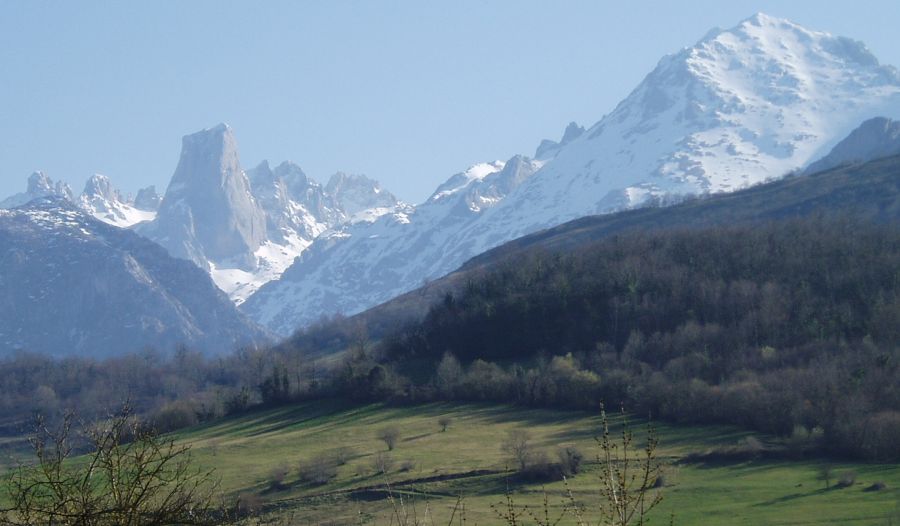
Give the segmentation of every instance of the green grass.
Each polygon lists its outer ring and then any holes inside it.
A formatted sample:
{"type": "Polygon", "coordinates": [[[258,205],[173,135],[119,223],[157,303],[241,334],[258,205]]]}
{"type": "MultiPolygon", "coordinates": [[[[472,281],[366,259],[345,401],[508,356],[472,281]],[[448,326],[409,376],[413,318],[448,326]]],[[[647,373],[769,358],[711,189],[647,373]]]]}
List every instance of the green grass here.
{"type": "MultiPolygon", "coordinates": [[[[224,491],[230,494],[259,493],[268,506],[294,514],[297,524],[324,522],[369,522],[388,525],[390,505],[381,492],[353,493],[347,490],[384,486],[387,482],[421,515],[428,509],[436,524],[446,524],[457,495],[463,495],[469,524],[495,524],[500,522],[490,507],[502,501],[508,484],[504,470],[510,462],[498,447],[509,429],[527,428],[537,446],[548,449],[563,445],[577,445],[590,460],[598,450],[593,438],[600,424],[599,416],[581,412],[525,409],[516,407],[463,404],[435,404],[398,408],[375,405],[355,407],[330,400],[243,415],[177,434],[178,439],[192,443],[194,456],[202,465],[215,467],[224,491]],[[341,446],[354,450],[350,461],[339,469],[337,478],[325,486],[304,485],[297,480],[299,462],[328,453],[341,446]],[[403,434],[392,454],[396,468],[386,477],[373,475],[373,456],[387,447],[374,437],[377,429],[389,425],[399,426],[403,434]],[[270,489],[271,470],[284,463],[290,470],[283,490],[270,489]],[[441,432],[437,419],[446,414],[454,420],[446,432],[441,432]],[[408,481],[449,474],[448,480],[414,483],[408,481]],[[396,469],[407,460],[415,466],[404,473],[396,469]],[[493,473],[465,476],[475,470],[489,470],[493,473]]],[[[817,477],[822,461],[760,461],[712,465],[676,465],[684,454],[738,442],[748,434],[727,426],[675,426],[659,424],[660,457],[669,463],[664,501],[656,511],[654,523],[667,523],[670,512],[675,514],[675,524],[747,524],[834,524],[885,525],[900,500],[900,465],[834,462],[834,472],[854,471],[859,475],[854,487],[826,490],[817,477]],[[862,491],[877,480],[887,483],[887,489],[875,492],[862,491]]],[[[552,509],[560,511],[565,494],[563,483],[509,485],[516,502],[533,506],[541,503],[546,490],[552,509]]],[[[597,464],[592,464],[568,482],[576,499],[591,507],[598,502],[597,464]]],[[[639,437],[641,425],[634,426],[639,437]]]]}

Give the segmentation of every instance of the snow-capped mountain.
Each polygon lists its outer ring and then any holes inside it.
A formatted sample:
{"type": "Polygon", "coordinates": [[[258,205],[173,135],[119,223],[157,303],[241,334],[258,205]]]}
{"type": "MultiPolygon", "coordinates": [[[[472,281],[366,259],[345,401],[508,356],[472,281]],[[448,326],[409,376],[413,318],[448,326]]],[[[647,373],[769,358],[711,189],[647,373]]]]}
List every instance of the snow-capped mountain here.
{"type": "Polygon", "coordinates": [[[22,207],[0,211],[0,245],[6,250],[0,257],[0,353],[21,349],[60,355],[76,354],[98,357],[140,350],[149,346],[167,352],[180,344],[208,352],[226,352],[240,345],[262,343],[268,340],[267,334],[240,313],[204,272],[190,262],[170,257],[164,249],[129,230],[118,228],[95,219],[63,197],[49,197],[32,201],[22,207]]]}
{"type": "Polygon", "coordinates": [[[266,161],[245,172],[241,166],[233,130],[226,123],[184,137],[181,158],[154,221],[137,227],[137,231],[162,245],[174,256],[189,259],[210,273],[217,285],[239,305],[264,284],[278,277],[315,238],[328,230],[360,217],[370,221],[385,213],[391,212],[398,201],[375,182],[363,177],[346,178],[347,183],[336,185],[334,194],[309,177],[294,163],[284,162],[272,169],[266,161]],[[370,203],[381,208],[365,208],[370,203]]]}
{"type": "Polygon", "coordinates": [[[33,200],[46,197],[59,197],[73,202],[77,206],[100,220],[118,227],[127,228],[144,221],[152,220],[158,207],[158,196],[155,204],[152,196],[156,194],[153,187],[141,190],[138,195],[143,200],[140,205],[126,197],[113,187],[109,179],[105,175],[96,174],[88,179],[82,194],[76,198],[68,185],[61,181],[54,182],[42,172],[38,171],[29,176],[26,191],[12,196],[0,202],[0,208],[8,209],[24,205],[33,200]]]}
{"type": "MultiPolygon", "coordinates": [[[[654,199],[677,195],[728,192],[779,177],[804,166],[826,152],[863,120],[880,115],[900,115],[900,76],[894,68],[881,65],[861,42],[808,30],[789,21],[758,14],[730,29],[711,31],[695,45],[663,58],[652,72],[611,113],[585,131],[571,125],[560,142],[544,142],[538,150],[539,161],[521,161],[538,172],[517,178],[508,192],[485,193],[468,201],[433,202],[443,189],[419,207],[318,239],[283,276],[262,288],[243,307],[250,316],[283,335],[324,315],[357,312],[456,268],[467,259],[505,241],[582,216],[632,208],[654,199]]],[[[467,190],[466,176],[456,176],[443,185],[467,190]]]]}
{"type": "Polygon", "coordinates": [[[518,236],[578,217],[636,206],[657,195],[727,192],[782,176],[816,159],[865,119],[879,115],[894,115],[900,111],[900,76],[894,68],[881,65],[862,43],[820,32],[809,31],[789,21],[758,14],[731,29],[713,31],[695,45],[665,58],[614,111],[560,150],[541,172],[483,219],[488,231],[518,236]]]}
{"type": "Polygon", "coordinates": [[[112,185],[108,177],[96,174],[87,180],[83,193],[79,196],[77,203],[82,209],[104,222],[123,228],[127,228],[142,222],[153,220],[156,214],[155,209],[143,209],[138,207],[136,203],[124,197],[112,185]]]}
{"type": "Polygon", "coordinates": [[[388,299],[420,284],[424,278],[440,276],[459,264],[453,256],[445,251],[445,247],[467,245],[458,233],[539,170],[542,163],[517,155],[506,162],[481,163],[451,177],[424,203],[417,207],[403,205],[371,222],[359,222],[321,235],[278,280],[266,284],[241,307],[243,311],[280,334],[288,334],[302,323],[312,322],[322,315],[340,312],[353,312],[388,299]]]}
{"type": "Polygon", "coordinates": [[[360,174],[348,174],[339,172],[331,176],[324,190],[334,201],[336,208],[342,211],[344,215],[342,222],[356,223],[362,221],[372,221],[380,216],[393,211],[401,203],[394,195],[382,189],[379,182],[360,174]]]}
{"type": "Polygon", "coordinates": [[[806,169],[806,173],[812,173],[836,167],[844,164],[864,162],[887,156],[900,155],[900,122],[882,117],[876,117],[863,123],[840,142],[823,158],[810,164],[806,169]]]}
{"type": "Polygon", "coordinates": [[[0,209],[8,209],[23,205],[35,199],[46,197],[61,197],[71,201],[75,198],[71,189],[68,185],[61,181],[54,183],[47,175],[40,171],[36,171],[28,177],[26,191],[9,197],[0,202],[0,209]]]}

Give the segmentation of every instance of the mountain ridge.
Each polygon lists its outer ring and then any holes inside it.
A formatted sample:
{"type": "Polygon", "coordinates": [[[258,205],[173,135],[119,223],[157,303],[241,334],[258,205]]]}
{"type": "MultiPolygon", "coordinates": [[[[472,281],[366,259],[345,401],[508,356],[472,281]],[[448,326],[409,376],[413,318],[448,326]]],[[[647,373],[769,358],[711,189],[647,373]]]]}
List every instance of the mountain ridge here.
{"type": "MultiPolygon", "coordinates": [[[[560,141],[545,142],[534,171],[471,218],[451,206],[441,211],[431,199],[399,216],[387,216],[375,223],[316,240],[309,248],[316,258],[300,258],[278,279],[261,288],[243,307],[255,320],[284,335],[325,315],[356,313],[451,271],[470,258],[504,242],[581,217],[634,208],[646,203],[691,195],[730,192],[781,177],[808,164],[865,119],[877,115],[900,116],[900,76],[894,68],[881,65],[862,43],[803,28],[791,22],[757,14],[726,30],[713,30],[692,46],[666,56],[613,111],[583,132],[571,125],[560,141]],[[410,239],[422,240],[414,249],[392,250],[391,246],[412,246],[410,239]]],[[[472,183],[470,179],[456,174],[435,191],[472,183]]]]}
{"type": "Polygon", "coordinates": [[[232,351],[238,346],[262,344],[270,340],[269,334],[238,312],[204,272],[188,261],[173,258],[160,246],[129,230],[116,227],[93,217],[63,197],[43,197],[17,208],[0,210],[0,245],[11,247],[0,259],[0,349],[37,351],[57,355],[85,354],[99,357],[138,351],[149,346],[168,353],[180,344],[210,353],[232,351]]]}

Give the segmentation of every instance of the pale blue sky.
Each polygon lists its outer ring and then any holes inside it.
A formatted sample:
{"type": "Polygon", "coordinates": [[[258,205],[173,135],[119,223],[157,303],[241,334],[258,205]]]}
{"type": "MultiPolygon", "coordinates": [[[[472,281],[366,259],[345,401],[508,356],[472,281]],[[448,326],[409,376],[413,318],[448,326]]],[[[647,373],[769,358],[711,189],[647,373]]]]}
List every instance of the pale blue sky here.
{"type": "Polygon", "coordinates": [[[262,161],[294,160],[320,182],[337,170],[369,174],[405,200],[419,203],[447,176],[475,162],[531,153],[542,138],[557,138],[571,119],[588,126],[610,111],[664,55],[694,43],[714,26],[729,27],[758,11],[791,19],[804,26],[863,40],[883,63],[900,65],[900,2],[748,1],[572,1],[328,2],[272,1],[263,2],[191,1],[136,2],[0,0],[0,198],[21,190],[30,171],[43,168],[52,178],[67,180],[77,192],[93,172],[105,173],[127,192],[154,183],[162,192],[177,163],[182,135],[225,121],[234,127],[245,168],[262,161]]]}

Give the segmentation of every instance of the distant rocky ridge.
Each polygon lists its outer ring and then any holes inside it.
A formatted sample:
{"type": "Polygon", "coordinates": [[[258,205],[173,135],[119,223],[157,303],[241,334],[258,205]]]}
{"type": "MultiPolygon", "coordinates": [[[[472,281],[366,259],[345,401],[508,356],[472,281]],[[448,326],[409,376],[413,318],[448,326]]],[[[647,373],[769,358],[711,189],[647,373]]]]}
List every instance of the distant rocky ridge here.
{"type": "Polygon", "coordinates": [[[82,193],[77,201],[78,205],[96,218],[113,225],[125,228],[144,222],[152,220],[155,216],[158,205],[148,194],[153,191],[152,188],[142,189],[139,194],[142,198],[141,202],[122,196],[120,192],[113,187],[108,177],[96,173],[88,180],[82,193]]]}
{"type": "Polygon", "coordinates": [[[266,160],[246,172],[242,167],[233,130],[226,124],[219,125],[184,137],[180,160],[164,197],[160,197],[153,186],[140,190],[134,199],[119,192],[106,176],[97,174],[89,178],[81,195],[76,198],[69,187],[61,182],[55,183],[39,171],[29,177],[28,190],[0,202],[0,208],[11,208],[39,198],[56,196],[69,200],[98,219],[118,227],[131,228],[166,248],[171,255],[192,261],[211,275],[217,285],[239,304],[265,283],[278,277],[315,238],[328,230],[356,222],[370,222],[404,205],[377,182],[362,175],[335,173],[325,186],[308,177],[298,165],[287,161],[272,169],[266,160]]]}
{"type": "Polygon", "coordinates": [[[0,202],[0,209],[5,209],[12,208],[23,205],[35,199],[54,196],[70,200],[74,200],[74,195],[70,187],[61,181],[54,183],[47,175],[40,171],[36,171],[28,177],[26,191],[9,197],[0,202]]]}
{"type": "Polygon", "coordinates": [[[69,186],[61,181],[54,182],[43,172],[38,171],[33,173],[28,179],[26,191],[12,196],[0,202],[0,209],[8,209],[24,205],[33,200],[48,197],[58,197],[73,202],[87,212],[100,220],[113,225],[126,228],[141,222],[152,220],[158,207],[158,197],[154,200],[155,190],[151,187],[141,190],[138,194],[140,201],[123,195],[113,187],[109,179],[104,175],[96,174],[89,178],[82,193],[76,198],[69,186]]]}
{"type": "Polygon", "coordinates": [[[21,207],[0,211],[0,246],[6,247],[0,257],[0,354],[21,350],[63,355],[102,357],[151,348],[170,353],[178,344],[209,353],[229,352],[239,346],[264,344],[270,340],[268,334],[236,310],[225,294],[216,288],[208,276],[191,262],[171,257],[158,245],[132,232],[95,219],[66,198],[52,196],[33,200],[21,207]]]}
{"type": "Polygon", "coordinates": [[[375,305],[420,284],[425,277],[442,275],[455,268],[457,255],[447,248],[467,244],[460,232],[501,201],[538,170],[543,163],[523,156],[516,156],[505,162],[481,163],[451,177],[435,191],[425,203],[415,207],[408,205],[400,206],[370,222],[349,224],[320,235],[312,244],[280,278],[265,285],[240,308],[252,318],[280,334],[287,335],[300,326],[314,321],[323,314],[355,311],[359,305],[375,305]],[[317,305],[318,313],[305,309],[317,305]]]}

